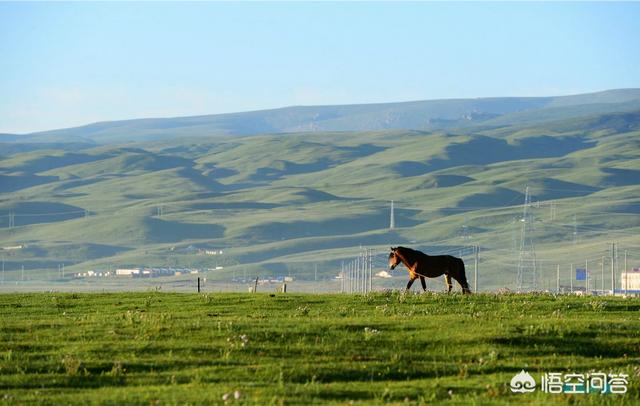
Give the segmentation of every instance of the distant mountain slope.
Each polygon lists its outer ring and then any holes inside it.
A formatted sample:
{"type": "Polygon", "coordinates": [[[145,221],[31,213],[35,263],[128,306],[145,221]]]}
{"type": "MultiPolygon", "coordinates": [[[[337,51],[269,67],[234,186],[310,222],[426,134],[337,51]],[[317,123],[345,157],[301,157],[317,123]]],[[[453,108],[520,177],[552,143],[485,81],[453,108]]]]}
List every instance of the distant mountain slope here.
{"type": "MultiPolygon", "coordinates": [[[[0,159],[0,251],[5,257],[6,281],[20,281],[22,265],[30,278],[50,281],[50,271],[65,263],[69,273],[120,266],[197,267],[207,270],[207,280],[227,281],[246,271],[260,278],[288,274],[300,279],[315,280],[317,275],[329,279],[365,245],[377,249],[376,269],[386,269],[386,251],[390,245],[409,245],[429,252],[465,256],[469,265],[470,245],[481,245],[481,283],[484,288],[512,286],[515,276],[525,185],[532,196],[537,256],[542,259],[542,273],[555,284],[556,265],[569,266],[606,255],[607,243],[615,238],[624,250],[640,246],[640,109],[633,111],[596,114],[543,122],[439,132],[396,130],[361,132],[291,133],[287,135],[183,139],[78,148],[77,144],[3,144],[0,159]],[[395,200],[394,229],[389,230],[390,200],[395,200]],[[224,256],[205,255],[202,250],[224,248],[224,256]],[[18,251],[2,251],[2,247],[25,246],[18,251]]],[[[605,103],[600,95],[594,105],[544,107],[538,111],[587,110],[632,103],[605,103]]],[[[396,278],[401,288],[406,284],[405,276],[396,278]]]]}
{"type": "Polygon", "coordinates": [[[187,117],[141,119],[95,123],[79,127],[34,133],[18,137],[14,135],[0,135],[0,142],[28,141],[33,142],[90,142],[103,143],[173,139],[180,137],[221,135],[249,135],[275,133],[337,131],[369,131],[401,129],[429,130],[478,126],[495,127],[525,123],[535,123],[572,118],[593,114],[636,110],[640,109],[640,89],[620,89],[579,95],[552,97],[516,97],[433,100],[393,103],[327,106],[302,106],[238,113],[187,117]]]}

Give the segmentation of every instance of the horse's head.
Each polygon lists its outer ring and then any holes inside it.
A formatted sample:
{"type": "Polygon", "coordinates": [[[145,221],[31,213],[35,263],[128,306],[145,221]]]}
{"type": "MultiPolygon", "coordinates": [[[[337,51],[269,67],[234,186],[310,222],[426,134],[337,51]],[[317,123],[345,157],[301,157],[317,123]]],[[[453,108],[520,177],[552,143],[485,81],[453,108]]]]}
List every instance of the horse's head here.
{"type": "Polygon", "coordinates": [[[397,265],[401,262],[400,258],[396,253],[397,248],[391,247],[391,251],[389,255],[389,266],[390,270],[394,270],[397,265]]]}

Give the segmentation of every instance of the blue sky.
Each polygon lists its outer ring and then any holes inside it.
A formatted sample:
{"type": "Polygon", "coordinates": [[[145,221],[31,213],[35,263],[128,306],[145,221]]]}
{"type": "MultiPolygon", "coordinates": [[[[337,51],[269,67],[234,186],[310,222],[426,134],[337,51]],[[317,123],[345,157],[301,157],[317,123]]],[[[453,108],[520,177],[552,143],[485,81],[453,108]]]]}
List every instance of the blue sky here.
{"type": "Polygon", "coordinates": [[[0,3],[0,132],[25,132],[73,126],[98,121],[133,118],[209,114],[297,105],[363,103],[463,97],[557,95],[640,86],[640,3],[297,3],[0,3]]]}

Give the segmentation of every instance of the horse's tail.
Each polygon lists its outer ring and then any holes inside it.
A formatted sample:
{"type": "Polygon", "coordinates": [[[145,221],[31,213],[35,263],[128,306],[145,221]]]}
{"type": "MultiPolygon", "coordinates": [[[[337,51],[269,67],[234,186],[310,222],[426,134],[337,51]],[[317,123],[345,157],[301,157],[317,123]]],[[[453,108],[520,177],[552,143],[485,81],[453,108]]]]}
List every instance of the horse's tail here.
{"type": "Polygon", "coordinates": [[[463,293],[467,294],[471,294],[472,293],[469,287],[469,285],[466,277],[465,266],[464,261],[460,258],[456,258],[457,261],[459,266],[458,268],[459,270],[459,278],[458,280],[462,288],[463,293]]]}

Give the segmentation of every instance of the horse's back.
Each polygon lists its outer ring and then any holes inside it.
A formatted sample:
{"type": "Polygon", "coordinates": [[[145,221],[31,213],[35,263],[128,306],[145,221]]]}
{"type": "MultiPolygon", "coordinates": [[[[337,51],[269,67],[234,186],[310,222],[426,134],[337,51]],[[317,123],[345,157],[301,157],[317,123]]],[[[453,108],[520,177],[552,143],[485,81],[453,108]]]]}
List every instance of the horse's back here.
{"type": "Polygon", "coordinates": [[[440,255],[438,256],[430,256],[430,258],[432,258],[436,261],[444,265],[446,265],[445,264],[449,266],[458,264],[463,261],[459,258],[451,255],[440,255]]]}

